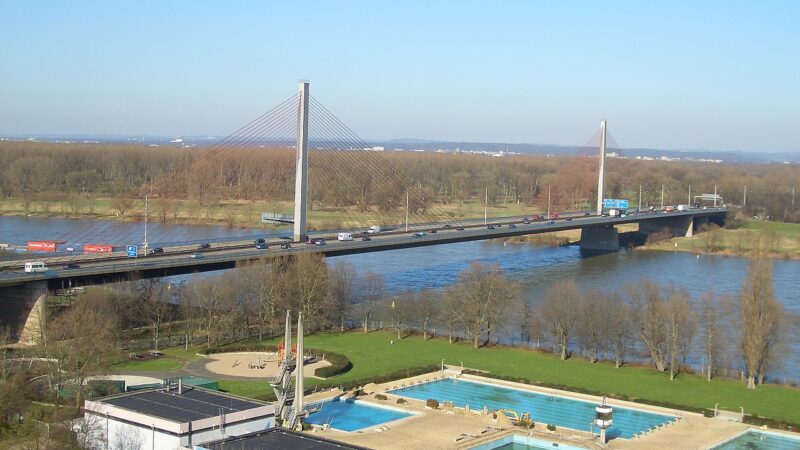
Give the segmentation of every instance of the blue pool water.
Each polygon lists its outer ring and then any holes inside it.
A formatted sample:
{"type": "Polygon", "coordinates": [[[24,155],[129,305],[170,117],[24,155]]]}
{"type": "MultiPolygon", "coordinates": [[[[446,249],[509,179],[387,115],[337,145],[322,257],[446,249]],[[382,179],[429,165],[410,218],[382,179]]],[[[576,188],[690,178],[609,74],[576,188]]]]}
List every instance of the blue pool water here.
{"type": "Polygon", "coordinates": [[[510,435],[494,441],[470,448],[469,450],[544,450],[548,449],[569,450],[584,450],[579,448],[563,444],[526,436],[514,435],[510,435]]]}
{"type": "Polygon", "coordinates": [[[304,422],[318,425],[329,424],[333,428],[344,431],[352,431],[375,426],[388,422],[411,416],[412,414],[381,407],[374,406],[348,399],[349,400],[336,399],[309,406],[321,407],[318,411],[310,415],[304,422]]]}
{"type": "MultiPolygon", "coordinates": [[[[520,414],[524,412],[529,413],[534,422],[542,426],[549,424],[579,430],[588,431],[595,416],[595,404],[589,402],[537,393],[530,391],[498,386],[458,379],[449,378],[395,390],[390,393],[420,400],[435,399],[440,402],[452,401],[455,406],[461,407],[468,405],[473,409],[481,409],[485,406],[491,410],[510,409],[520,414]]],[[[635,434],[675,420],[674,416],[665,415],[618,407],[614,407],[613,417],[614,423],[607,431],[608,438],[631,438],[635,434]]]]}
{"type": "Polygon", "coordinates": [[[754,430],[750,430],[745,433],[728,442],[711,448],[717,450],[800,450],[800,437],[790,437],[792,436],[754,430]]]}

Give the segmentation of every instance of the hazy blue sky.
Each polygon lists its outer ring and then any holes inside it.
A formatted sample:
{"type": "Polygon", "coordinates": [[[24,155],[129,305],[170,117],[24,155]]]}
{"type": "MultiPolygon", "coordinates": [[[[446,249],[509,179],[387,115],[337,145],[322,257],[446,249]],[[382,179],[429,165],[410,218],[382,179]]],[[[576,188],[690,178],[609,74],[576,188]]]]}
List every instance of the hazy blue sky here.
{"type": "Polygon", "coordinates": [[[296,92],[298,78],[310,79],[312,94],[365,139],[413,137],[447,140],[584,144],[605,116],[616,140],[624,147],[797,151],[800,122],[800,2],[796,1],[517,1],[306,1],[300,2],[96,1],[45,2],[9,0],[0,3],[0,133],[65,133],[179,135],[227,134],[296,92]]]}

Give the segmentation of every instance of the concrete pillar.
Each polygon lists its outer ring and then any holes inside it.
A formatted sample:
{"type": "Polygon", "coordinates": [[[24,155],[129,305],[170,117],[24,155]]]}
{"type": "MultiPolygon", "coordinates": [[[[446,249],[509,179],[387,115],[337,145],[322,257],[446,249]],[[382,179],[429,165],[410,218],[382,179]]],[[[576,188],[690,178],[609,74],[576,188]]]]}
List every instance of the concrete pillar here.
{"type": "Polygon", "coordinates": [[[586,227],[581,229],[580,249],[583,251],[602,252],[614,252],[619,250],[619,241],[617,228],[611,227],[586,227]]]}
{"type": "Polygon", "coordinates": [[[597,202],[597,215],[601,215],[603,207],[604,185],[604,170],[606,150],[606,120],[602,120],[600,127],[600,145],[599,166],[597,202]]]}
{"type": "Polygon", "coordinates": [[[687,214],[687,216],[668,217],[652,220],[647,220],[639,222],[639,231],[645,233],[650,234],[663,231],[666,228],[672,237],[689,237],[693,236],[694,228],[694,217],[687,214]]]}
{"type": "Polygon", "coordinates": [[[309,83],[304,81],[299,84],[299,100],[297,124],[297,138],[296,147],[297,151],[295,197],[294,224],[293,236],[295,241],[304,241],[306,236],[307,193],[308,181],[308,116],[309,94],[309,83]]]}
{"type": "Polygon", "coordinates": [[[17,286],[0,288],[0,328],[9,328],[12,343],[32,345],[40,341],[44,331],[43,327],[46,317],[46,298],[48,291],[47,281],[36,281],[17,286]]]}

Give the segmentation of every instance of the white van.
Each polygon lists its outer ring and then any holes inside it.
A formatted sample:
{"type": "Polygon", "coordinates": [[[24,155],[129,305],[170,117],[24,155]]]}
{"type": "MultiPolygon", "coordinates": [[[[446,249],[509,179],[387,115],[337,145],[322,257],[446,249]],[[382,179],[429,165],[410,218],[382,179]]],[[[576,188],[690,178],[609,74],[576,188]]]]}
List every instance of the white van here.
{"type": "Polygon", "coordinates": [[[27,262],[25,264],[24,271],[27,273],[42,272],[46,272],[50,269],[42,262],[27,262]]]}
{"type": "Polygon", "coordinates": [[[366,231],[371,234],[376,234],[381,232],[381,227],[377,225],[373,225],[366,231]]]}
{"type": "Polygon", "coordinates": [[[338,241],[353,241],[353,238],[352,233],[346,232],[342,233],[338,233],[338,238],[337,236],[338,241]]]}

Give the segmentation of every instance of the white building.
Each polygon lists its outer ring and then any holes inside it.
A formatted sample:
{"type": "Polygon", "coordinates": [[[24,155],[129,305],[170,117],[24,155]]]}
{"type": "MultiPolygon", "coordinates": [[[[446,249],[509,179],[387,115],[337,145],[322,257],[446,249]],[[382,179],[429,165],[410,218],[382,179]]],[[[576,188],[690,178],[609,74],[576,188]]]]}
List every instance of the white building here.
{"type": "Polygon", "coordinates": [[[170,388],[132,392],[85,401],[84,429],[92,436],[96,448],[117,448],[151,450],[191,449],[201,444],[269,429],[275,426],[273,405],[201,388],[193,387],[174,386],[170,388]]]}

